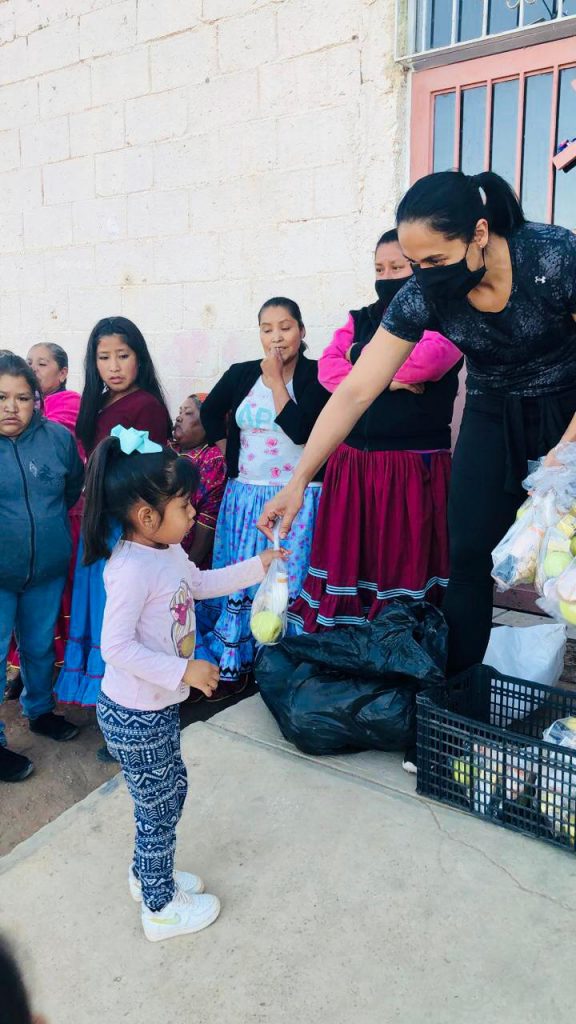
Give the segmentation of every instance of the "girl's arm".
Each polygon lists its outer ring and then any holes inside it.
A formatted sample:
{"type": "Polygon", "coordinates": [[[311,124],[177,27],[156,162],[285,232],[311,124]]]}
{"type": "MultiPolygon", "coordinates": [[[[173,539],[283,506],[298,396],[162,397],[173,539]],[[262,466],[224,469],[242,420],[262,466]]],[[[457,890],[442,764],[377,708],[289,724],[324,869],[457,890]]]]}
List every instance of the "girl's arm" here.
{"type": "Polygon", "coordinates": [[[388,387],[394,376],[413,350],[413,344],[397,337],[380,327],[351,372],[332,396],[320,415],[311,433],[306,447],[292,479],[279,493],[266,504],[257,525],[272,541],[272,527],[277,518],[282,518],[280,537],[285,538],[288,534],[292,523],[302,504],[305,488],[331,454],[350,432],[352,428],[374,399],[388,387]]]}
{"type": "Polygon", "coordinates": [[[263,562],[258,555],[250,559],[222,569],[200,571],[195,565],[191,565],[192,575],[190,583],[194,598],[199,600],[208,598],[224,596],[254,585],[258,584],[263,580],[265,573],[263,562]]]}
{"type": "Polygon", "coordinates": [[[237,367],[233,365],[224,374],[207,396],[202,405],[200,412],[200,418],[210,444],[213,444],[226,438],[226,418],[232,407],[234,396],[234,383],[237,367]]]}
{"type": "Polygon", "coordinates": [[[101,653],[104,661],[112,666],[169,691],[177,691],[182,683],[188,664],[187,659],[149,649],[137,640],[136,632],[148,594],[145,583],[137,566],[122,562],[118,567],[106,570],[106,600],[101,637],[101,653]]]}
{"type": "Polygon", "coordinates": [[[351,369],[351,362],[346,356],[354,342],[355,327],[351,313],[345,325],[335,331],[331,342],[326,348],[318,362],[318,380],[323,387],[332,393],[348,375],[351,369]]]}

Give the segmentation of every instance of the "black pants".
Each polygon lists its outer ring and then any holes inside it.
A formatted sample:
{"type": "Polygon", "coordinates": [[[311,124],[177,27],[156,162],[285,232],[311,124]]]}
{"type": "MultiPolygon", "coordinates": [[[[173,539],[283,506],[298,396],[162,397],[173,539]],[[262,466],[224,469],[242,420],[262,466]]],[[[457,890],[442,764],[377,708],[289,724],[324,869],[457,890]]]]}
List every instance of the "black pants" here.
{"type": "Polygon", "coordinates": [[[493,592],[491,552],[504,535],[514,520],[517,509],[526,497],[520,484],[528,471],[528,461],[542,456],[558,443],[576,410],[576,392],[572,390],[559,395],[528,399],[503,399],[497,396],[468,396],[460,433],[454,454],[449,505],[450,558],[451,562],[450,580],[443,606],[450,631],[448,674],[454,674],[482,661],[488,644],[492,620],[493,592]]]}

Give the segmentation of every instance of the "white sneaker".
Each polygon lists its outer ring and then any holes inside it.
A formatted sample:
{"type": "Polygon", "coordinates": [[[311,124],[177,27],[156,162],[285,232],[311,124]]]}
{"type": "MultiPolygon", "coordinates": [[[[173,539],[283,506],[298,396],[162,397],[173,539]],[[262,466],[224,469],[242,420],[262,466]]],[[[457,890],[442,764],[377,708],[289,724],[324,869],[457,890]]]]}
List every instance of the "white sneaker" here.
{"type": "MultiPolygon", "coordinates": [[[[177,889],[189,894],[200,894],[204,892],[204,882],[200,877],[188,872],[176,870],[174,872],[174,879],[177,889]]],[[[135,876],[131,866],[128,873],[128,880],[130,893],[134,901],[138,902],[142,902],[142,890],[140,881],[135,876]]]]}
{"type": "Polygon", "coordinates": [[[179,889],[175,894],[171,902],[160,911],[154,913],[142,903],[142,923],[145,936],[149,941],[161,941],[168,938],[198,932],[212,924],[219,916],[221,907],[219,899],[215,896],[207,894],[199,895],[186,893],[179,889]]]}

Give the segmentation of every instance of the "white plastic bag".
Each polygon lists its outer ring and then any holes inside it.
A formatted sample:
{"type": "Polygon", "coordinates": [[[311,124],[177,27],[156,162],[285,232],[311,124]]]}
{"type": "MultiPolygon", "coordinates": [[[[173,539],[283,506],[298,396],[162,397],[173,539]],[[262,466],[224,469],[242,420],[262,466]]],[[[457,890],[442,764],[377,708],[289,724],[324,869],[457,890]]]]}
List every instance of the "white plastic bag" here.
{"type": "MultiPolygon", "coordinates": [[[[255,595],[251,611],[250,625],[252,634],[257,642],[262,645],[274,645],[285,635],[287,628],[287,611],[289,598],[288,585],[288,575],[285,563],[279,558],[274,558],[266,574],[255,595]]],[[[279,523],[274,529],[274,549],[280,552],[279,529],[279,523]]]]}
{"type": "MultiPolygon", "coordinates": [[[[547,552],[541,553],[545,534],[551,528],[555,528],[566,535],[569,542],[576,534],[576,443],[572,442],[559,445],[555,452],[559,465],[546,467],[544,458],[533,464],[532,472],[522,484],[531,495],[519,510],[516,521],[493,551],[493,576],[499,589],[505,590],[518,585],[531,585],[535,583],[540,594],[548,579],[556,574],[546,572],[545,563],[547,552]]],[[[551,558],[548,564],[558,569],[558,559],[551,558]]]]}
{"type": "MultiPolygon", "coordinates": [[[[483,663],[492,667],[502,674],[546,686],[556,686],[563,671],[566,648],[566,628],[564,624],[552,623],[525,627],[500,626],[492,629],[489,643],[483,663]]],[[[536,708],[533,695],[512,683],[499,683],[492,694],[493,708],[491,720],[505,727],[515,720],[521,719],[536,708]]]]}

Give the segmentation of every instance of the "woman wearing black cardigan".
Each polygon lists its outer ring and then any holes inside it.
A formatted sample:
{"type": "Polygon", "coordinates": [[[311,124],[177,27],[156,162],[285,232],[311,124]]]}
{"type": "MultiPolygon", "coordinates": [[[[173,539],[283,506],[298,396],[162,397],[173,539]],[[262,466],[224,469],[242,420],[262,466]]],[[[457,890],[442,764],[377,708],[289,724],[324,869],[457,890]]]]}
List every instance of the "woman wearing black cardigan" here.
{"type": "MultiPolygon", "coordinates": [[[[214,443],[227,436],[226,456],[229,480],[219,514],[214,545],[213,568],[219,568],[256,555],[268,545],[255,527],[264,505],[289,480],[317,418],[330,395],[318,382],[317,363],[304,355],[305,328],[298,305],[290,299],[274,298],[263,304],[258,317],[264,359],[232,364],[202,404],[201,418],[209,442],[214,443]]],[[[244,688],[253,669],[254,645],[250,630],[250,612],[255,587],[218,601],[205,602],[198,608],[200,624],[205,643],[219,662],[221,677],[219,696],[226,697],[244,688]]],[[[307,487],[302,509],[295,520],[285,545],[291,552],[289,564],[289,589],[291,601],[297,596],[308,569],[310,550],[320,494],[320,473],[307,487]]]]}

